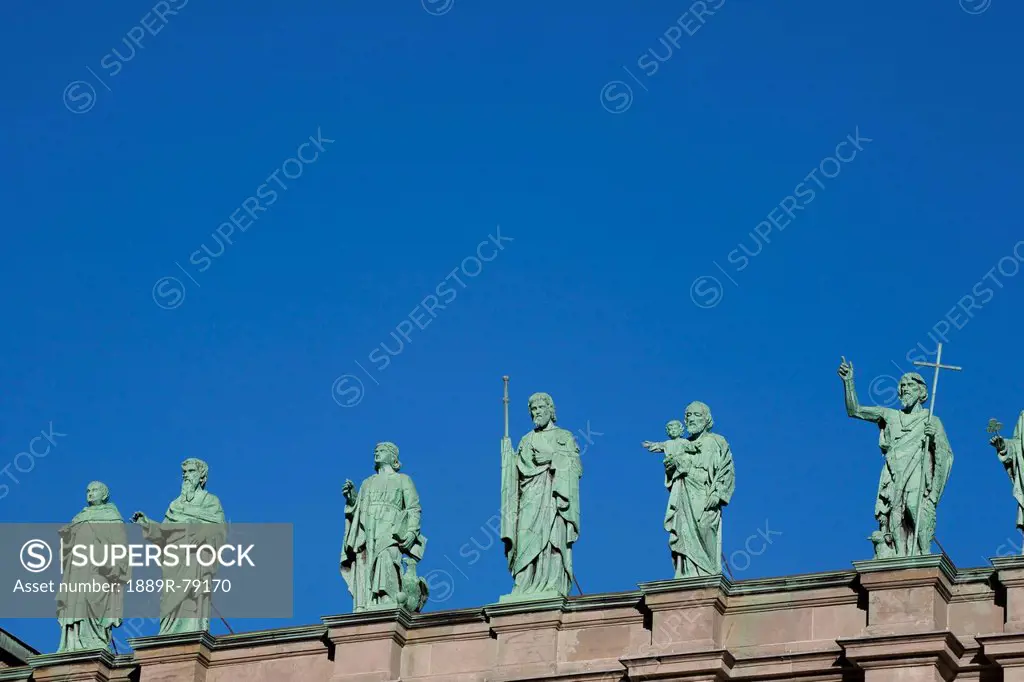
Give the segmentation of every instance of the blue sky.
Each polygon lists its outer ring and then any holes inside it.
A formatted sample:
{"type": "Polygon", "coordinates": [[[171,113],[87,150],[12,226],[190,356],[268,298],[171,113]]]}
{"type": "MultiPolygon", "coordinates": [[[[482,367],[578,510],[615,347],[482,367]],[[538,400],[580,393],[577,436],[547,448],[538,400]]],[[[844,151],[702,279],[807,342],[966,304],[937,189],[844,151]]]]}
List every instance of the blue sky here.
{"type": "MultiPolygon", "coordinates": [[[[205,2],[5,5],[3,155],[7,161],[0,266],[0,459],[1,522],[66,522],[81,508],[90,479],[107,482],[121,511],[159,515],[177,492],[181,459],[200,456],[212,466],[209,484],[233,521],[295,523],[294,619],[230,621],[237,631],[308,622],[352,608],[337,568],[342,530],[342,482],[371,474],[374,443],[393,439],[422,497],[433,610],[489,604],[512,587],[492,526],[498,509],[502,374],[511,377],[513,439],[529,429],[526,396],[541,389],[555,396],[559,421],[585,444],[581,535],[574,560],[585,592],[632,590],[637,582],[670,577],[660,459],[640,448],[696,398],[708,403],[736,458],[737,492],[725,512],[724,544],[737,579],[839,569],[871,556],[874,496],[881,464],[875,426],[846,418],[837,368],[841,355],[854,362],[862,403],[892,402],[896,377],[945,339],[944,360],[965,369],[941,378],[938,407],[956,456],[939,512],[938,538],[958,566],[977,566],[1017,542],[1010,484],[987,442],[990,416],[1011,425],[1024,404],[1021,352],[1024,238],[1014,193],[1020,156],[1021,5],[1007,0],[920,0],[867,9],[856,3],[634,3],[538,4],[424,3],[250,2],[243,13],[205,2]],[[59,435],[45,457],[17,457],[50,424],[59,435]]],[[[58,646],[54,620],[5,620],[0,624],[44,651],[58,646]]]]}

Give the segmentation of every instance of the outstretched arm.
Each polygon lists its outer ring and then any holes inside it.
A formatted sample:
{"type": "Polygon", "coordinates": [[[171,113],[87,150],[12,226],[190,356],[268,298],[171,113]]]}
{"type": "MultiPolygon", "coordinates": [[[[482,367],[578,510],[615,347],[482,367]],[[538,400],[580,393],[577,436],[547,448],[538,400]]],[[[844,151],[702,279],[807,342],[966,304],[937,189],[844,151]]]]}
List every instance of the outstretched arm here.
{"type": "Polygon", "coordinates": [[[643,441],[641,445],[646,449],[651,452],[665,452],[665,443],[661,442],[643,441]]]}
{"type": "Polygon", "coordinates": [[[853,368],[852,363],[848,363],[844,358],[838,369],[838,374],[843,379],[846,410],[849,417],[879,423],[883,421],[884,415],[884,408],[872,406],[861,406],[858,401],[853,377],[853,368]]]}

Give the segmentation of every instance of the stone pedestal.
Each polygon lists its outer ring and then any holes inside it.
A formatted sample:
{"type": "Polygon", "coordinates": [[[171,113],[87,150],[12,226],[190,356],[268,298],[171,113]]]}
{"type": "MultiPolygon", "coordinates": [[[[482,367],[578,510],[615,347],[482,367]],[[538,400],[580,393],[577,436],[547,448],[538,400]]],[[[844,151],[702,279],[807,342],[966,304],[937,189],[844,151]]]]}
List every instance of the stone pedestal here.
{"type": "Polygon", "coordinates": [[[939,682],[953,679],[958,669],[958,661],[965,651],[962,643],[948,628],[948,607],[957,570],[945,555],[924,555],[920,556],[854,562],[867,603],[867,623],[861,637],[837,639],[847,659],[865,671],[865,682],[888,682],[892,680],[903,682],[939,682]]]}
{"type": "Polygon", "coordinates": [[[908,634],[946,630],[948,607],[957,570],[944,554],[853,562],[862,588],[867,595],[868,616],[865,634],[871,636],[908,634]]]}
{"type": "Polygon", "coordinates": [[[1024,555],[998,557],[990,559],[995,571],[994,582],[1001,597],[1004,612],[1003,632],[986,635],[979,635],[975,638],[981,646],[984,657],[999,666],[1002,670],[1004,682],[1024,682],[1024,555]]]}
{"type": "Polygon", "coordinates": [[[1024,556],[1006,556],[989,559],[996,571],[995,579],[997,583],[1005,593],[1005,603],[1004,632],[1024,632],[1024,556]]]}
{"type": "Polygon", "coordinates": [[[651,654],[685,653],[719,649],[722,644],[722,625],[730,582],[724,575],[705,577],[695,577],[642,583],[638,585],[643,595],[646,609],[650,612],[651,624],[651,654]]]}
{"type": "Polygon", "coordinates": [[[134,651],[134,659],[142,669],[139,682],[206,682],[214,642],[214,638],[206,631],[151,636],[129,639],[129,643],[134,651]]]}
{"type": "Polygon", "coordinates": [[[554,678],[557,672],[559,656],[558,648],[560,627],[566,599],[560,596],[551,599],[502,603],[485,607],[484,612],[489,621],[490,629],[497,641],[496,654],[494,665],[495,680],[536,679],[554,678]]]}
{"type": "Polygon", "coordinates": [[[956,636],[946,631],[897,636],[877,636],[836,640],[844,648],[845,657],[864,671],[864,682],[948,682],[955,679],[959,661],[965,649],[956,636]]]}
{"type": "Polygon", "coordinates": [[[1024,682],[1024,633],[1018,632],[977,636],[976,639],[981,646],[985,658],[995,663],[1002,669],[1003,677],[1003,682],[1024,682]]]}
{"type": "Polygon", "coordinates": [[[402,649],[406,641],[406,633],[411,627],[411,614],[403,609],[390,609],[321,618],[322,623],[327,627],[327,636],[334,649],[334,670],[328,682],[390,682],[401,677],[402,649]]]}
{"type": "Polygon", "coordinates": [[[114,655],[104,649],[91,651],[47,654],[31,656],[28,661],[32,671],[31,678],[34,682],[110,682],[128,680],[128,673],[117,669],[114,655]]]}
{"type": "Polygon", "coordinates": [[[729,673],[735,661],[732,655],[722,647],[722,628],[728,593],[731,583],[724,575],[645,582],[638,585],[643,595],[645,609],[650,613],[651,644],[637,655],[622,659],[631,680],[677,679],[692,682],[717,681],[729,678],[729,673]]]}

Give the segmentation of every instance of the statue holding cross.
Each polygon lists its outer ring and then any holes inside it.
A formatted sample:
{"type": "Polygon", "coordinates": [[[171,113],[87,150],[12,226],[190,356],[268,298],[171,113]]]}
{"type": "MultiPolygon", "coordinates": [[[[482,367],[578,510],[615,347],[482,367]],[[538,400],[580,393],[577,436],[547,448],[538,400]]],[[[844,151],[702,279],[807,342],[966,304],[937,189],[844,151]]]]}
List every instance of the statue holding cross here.
{"type": "Polygon", "coordinates": [[[925,379],[915,371],[904,374],[899,383],[900,409],[859,405],[854,384],[853,365],[843,358],[838,370],[844,384],[846,409],[849,417],[876,423],[880,427],[879,445],[885,461],[880,478],[875,508],[879,529],[870,536],[875,546],[875,559],[929,554],[934,536],[937,506],[949,476],[953,454],[941,422],[934,413],[939,369],[959,370],[960,368],[941,364],[941,344],[935,363],[914,363],[935,368],[930,410],[923,407],[929,395],[925,379]]]}

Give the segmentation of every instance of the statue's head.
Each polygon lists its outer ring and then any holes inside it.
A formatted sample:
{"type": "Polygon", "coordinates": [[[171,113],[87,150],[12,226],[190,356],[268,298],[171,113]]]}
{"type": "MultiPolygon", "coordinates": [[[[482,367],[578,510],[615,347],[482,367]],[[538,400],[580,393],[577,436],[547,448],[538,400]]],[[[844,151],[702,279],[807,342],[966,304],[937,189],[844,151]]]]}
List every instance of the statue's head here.
{"type": "Polygon", "coordinates": [[[913,372],[908,372],[901,377],[898,390],[898,394],[902,405],[904,409],[911,409],[917,405],[922,405],[927,400],[928,394],[927,386],[925,380],[919,373],[913,372]]]}
{"type": "Polygon", "coordinates": [[[99,481],[93,481],[88,484],[86,493],[88,505],[93,506],[104,504],[108,502],[110,496],[108,487],[103,483],[99,481]]]}
{"type": "Polygon", "coordinates": [[[556,422],[555,406],[552,398],[548,393],[538,392],[530,396],[528,403],[530,414],[536,428],[544,428],[550,423],[556,422]]]}
{"type": "Polygon", "coordinates": [[[670,439],[676,439],[682,436],[684,429],[683,423],[678,420],[670,420],[666,425],[666,433],[670,439]]]}
{"type": "Polygon", "coordinates": [[[374,453],[375,466],[375,470],[380,471],[382,465],[386,465],[395,471],[400,470],[399,451],[397,445],[391,442],[381,442],[376,445],[374,453]]]}
{"type": "Polygon", "coordinates": [[[205,489],[208,477],[208,465],[202,460],[195,458],[188,458],[182,462],[182,492],[189,501],[196,491],[201,488],[205,489]]]}
{"type": "Polygon", "coordinates": [[[713,420],[709,406],[701,401],[693,401],[686,408],[684,418],[687,430],[692,436],[696,436],[706,431],[710,431],[713,426],[713,420]]]}

